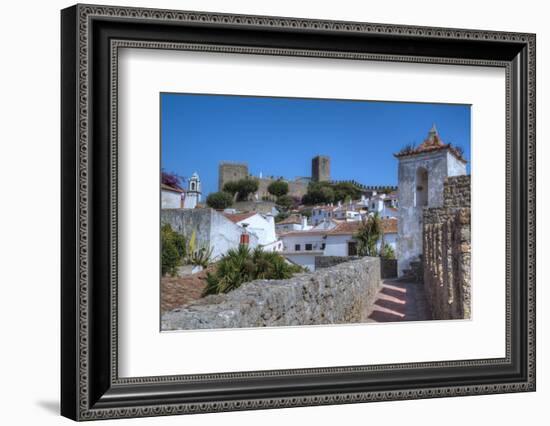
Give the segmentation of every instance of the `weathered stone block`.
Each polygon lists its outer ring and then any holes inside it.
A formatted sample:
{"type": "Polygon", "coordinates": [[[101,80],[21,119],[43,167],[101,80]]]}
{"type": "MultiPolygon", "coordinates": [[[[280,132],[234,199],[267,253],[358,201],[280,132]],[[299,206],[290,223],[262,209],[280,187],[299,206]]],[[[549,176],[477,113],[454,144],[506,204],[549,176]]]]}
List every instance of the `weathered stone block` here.
{"type": "Polygon", "coordinates": [[[447,178],[444,187],[444,206],[440,208],[432,208],[424,210],[423,225],[423,272],[425,292],[434,319],[447,319],[470,318],[471,313],[470,302],[470,295],[471,291],[470,274],[471,231],[470,226],[470,176],[457,176],[447,178]]]}

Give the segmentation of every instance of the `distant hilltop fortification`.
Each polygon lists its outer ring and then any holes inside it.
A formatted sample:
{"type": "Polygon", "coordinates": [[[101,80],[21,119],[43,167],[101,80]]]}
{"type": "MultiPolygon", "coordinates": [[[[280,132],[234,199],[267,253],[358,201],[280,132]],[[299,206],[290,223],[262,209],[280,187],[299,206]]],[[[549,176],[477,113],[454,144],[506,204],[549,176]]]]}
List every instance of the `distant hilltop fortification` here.
{"type": "MultiPolygon", "coordinates": [[[[288,195],[295,197],[301,197],[307,193],[307,189],[310,182],[330,181],[330,157],[318,155],[312,159],[312,170],[311,177],[297,177],[293,179],[288,179],[278,176],[263,176],[255,177],[259,182],[258,197],[271,197],[267,189],[271,182],[281,179],[286,181],[289,186],[289,191],[288,195]]],[[[238,162],[230,162],[224,161],[219,163],[218,184],[220,192],[226,183],[246,178],[251,176],[248,167],[248,163],[238,162]]]]}

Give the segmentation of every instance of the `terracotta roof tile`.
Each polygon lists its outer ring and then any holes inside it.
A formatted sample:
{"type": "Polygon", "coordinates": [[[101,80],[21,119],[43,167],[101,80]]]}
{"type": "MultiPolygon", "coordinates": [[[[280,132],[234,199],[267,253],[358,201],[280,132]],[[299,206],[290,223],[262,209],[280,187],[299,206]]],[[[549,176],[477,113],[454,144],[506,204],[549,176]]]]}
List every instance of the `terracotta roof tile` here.
{"type": "Polygon", "coordinates": [[[356,233],[362,225],[362,221],[352,221],[350,222],[343,222],[339,223],[336,227],[326,233],[329,235],[351,235],[356,233]]]}
{"type": "Polygon", "coordinates": [[[161,183],[161,189],[171,191],[180,193],[184,193],[185,191],[181,188],[178,186],[172,186],[167,184],[161,183]]]}
{"type": "Polygon", "coordinates": [[[227,213],[223,213],[223,215],[234,223],[237,223],[241,221],[251,217],[257,214],[257,212],[248,212],[244,213],[237,213],[233,214],[227,213]]]}
{"type": "MultiPolygon", "coordinates": [[[[363,223],[362,221],[352,221],[350,222],[343,222],[339,223],[336,227],[331,230],[327,232],[327,235],[352,235],[358,232],[363,223]]],[[[382,229],[385,234],[392,233],[397,233],[398,218],[386,218],[381,220],[382,229]]]]}
{"type": "Polygon", "coordinates": [[[327,234],[327,230],[311,230],[307,231],[292,231],[280,234],[279,237],[296,236],[323,236],[327,234]]]}
{"type": "Polygon", "coordinates": [[[454,147],[450,144],[445,144],[440,137],[434,125],[429,132],[427,137],[418,147],[404,150],[393,155],[397,158],[407,156],[448,149],[456,158],[463,162],[466,162],[461,153],[454,147]]]}
{"type": "Polygon", "coordinates": [[[393,233],[397,233],[398,231],[398,219],[396,218],[384,218],[386,219],[381,219],[382,227],[383,232],[386,234],[393,233]]]}

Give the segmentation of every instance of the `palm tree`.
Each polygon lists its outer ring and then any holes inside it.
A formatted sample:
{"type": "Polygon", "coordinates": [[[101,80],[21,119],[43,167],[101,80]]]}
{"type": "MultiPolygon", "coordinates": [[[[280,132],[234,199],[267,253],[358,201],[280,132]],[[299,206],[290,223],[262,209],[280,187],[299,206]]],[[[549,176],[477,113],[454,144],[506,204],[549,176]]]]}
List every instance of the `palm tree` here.
{"type": "Polygon", "coordinates": [[[377,256],[377,243],[382,234],[381,220],[377,211],[374,215],[369,216],[366,220],[364,219],[362,224],[358,231],[354,236],[358,243],[358,254],[361,256],[377,256]]]}

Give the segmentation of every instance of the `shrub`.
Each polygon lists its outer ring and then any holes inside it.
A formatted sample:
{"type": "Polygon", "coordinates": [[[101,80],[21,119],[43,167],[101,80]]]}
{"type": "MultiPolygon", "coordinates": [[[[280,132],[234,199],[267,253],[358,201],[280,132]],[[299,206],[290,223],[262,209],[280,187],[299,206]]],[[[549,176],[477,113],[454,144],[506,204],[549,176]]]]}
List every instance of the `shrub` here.
{"type": "Polygon", "coordinates": [[[310,208],[304,208],[300,210],[300,214],[303,216],[307,217],[308,219],[311,218],[312,214],[312,209],[310,208]]]}
{"type": "Polygon", "coordinates": [[[210,207],[215,209],[222,210],[231,206],[233,202],[233,197],[229,193],[221,191],[223,192],[217,192],[209,194],[206,200],[206,204],[210,207]]]}
{"type": "Polygon", "coordinates": [[[161,270],[163,275],[168,273],[172,275],[175,275],[178,266],[182,265],[182,261],[186,256],[186,241],[183,236],[172,230],[170,224],[164,224],[161,228],[161,270]]]}
{"type": "Polygon", "coordinates": [[[269,185],[267,189],[270,194],[278,198],[284,196],[288,193],[289,189],[288,183],[284,181],[280,180],[278,180],[269,184],[269,185]]]}
{"type": "Polygon", "coordinates": [[[286,210],[293,206],[294,204],[294,199],[291,197],[287,195],[282,195],[277,198],[276,204],[286,210]]]}
{"type": "Polygon", "coordinates": [[[189,253],[187,259],[187,263],[192,265],[199,266],[206,268],[210,262],[213,250],[213,249],[206,246],[202,246],[197,249],[189,253]]]}
{"type": "Polygon", "coordinates": [[[304,271],[300,266],[288,264],[283,257],[275,252],[265,252],[260,247],[252,251],[245,245],[241,245],[236,249],[229,250],[225,256],[217,263],[217,270],[213,273],[208,273],[206,279],[207,284],[203,295],[226,293],[240,287],[243,283],[258,279],[286,279],[291,277],[295,273],[304,271]]]}
{"type": "Polygon", "coordinates": [[[394,250],[392,246],[386,243],[384,243],[383,248],[382,246],[380,256],[384,259],[396,259],[395,251],[394,250]]]}
{"type": "Polygon", "coordinates": [[[276,215],[278,216],[275,216],[275,223],[278,223],[286,219],[290,216],[290,213],[286,212],[281,212],[276,215]]]}

